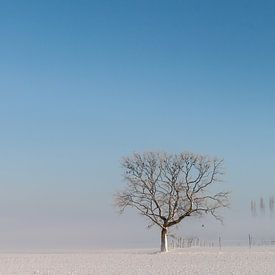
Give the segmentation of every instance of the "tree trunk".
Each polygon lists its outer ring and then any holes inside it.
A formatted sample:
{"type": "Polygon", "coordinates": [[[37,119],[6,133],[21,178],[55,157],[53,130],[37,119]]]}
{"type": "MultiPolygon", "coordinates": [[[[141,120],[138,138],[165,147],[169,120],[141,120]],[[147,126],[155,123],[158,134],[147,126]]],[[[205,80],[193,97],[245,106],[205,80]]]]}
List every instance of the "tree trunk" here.
{"type": "Polygon", "coordinates": [[[162,228],[161,235],[161,252],[166,252],[168,251],[167,236],[167,232],[168,232],[167,228],[162,228]]]}

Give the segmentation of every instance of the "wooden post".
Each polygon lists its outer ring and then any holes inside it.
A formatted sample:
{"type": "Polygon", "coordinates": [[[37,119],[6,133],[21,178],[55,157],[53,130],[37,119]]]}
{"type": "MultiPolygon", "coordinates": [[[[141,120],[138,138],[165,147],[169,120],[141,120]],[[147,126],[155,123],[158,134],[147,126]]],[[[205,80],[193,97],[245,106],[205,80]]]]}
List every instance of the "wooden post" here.
{"type": "Polygon", "coordinates": [[[249,233],[248,237],[249,243],[249,247],[251,250],[252,242],[252,237],[249,233]]]}

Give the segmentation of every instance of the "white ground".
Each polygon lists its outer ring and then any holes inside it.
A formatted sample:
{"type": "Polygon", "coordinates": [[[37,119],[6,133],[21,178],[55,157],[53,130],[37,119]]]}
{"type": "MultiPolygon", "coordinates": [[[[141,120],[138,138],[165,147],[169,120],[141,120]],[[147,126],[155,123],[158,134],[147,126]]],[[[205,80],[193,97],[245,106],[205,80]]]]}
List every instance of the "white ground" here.
{"type": "Polygon", "coordinates": [[[218,248],[206,248],[194,247],[175,250],[167,253],[161,254],[151,250],[98,251],[81,253],[64,253],[54,254],[50,253],[34,254],[11,254],[0,253],[0,274],[6,275],[13,274],[27,275],[42,274],[65,275],[73,274],[77,275],[100,274],[114,274],[121,275],[140,274],[144,275],[151,274],[217,274],[275,274],[275,247],[253,247],[250,251],[248,247],[232,247],[222,248],[221,252],[218,248]]]}

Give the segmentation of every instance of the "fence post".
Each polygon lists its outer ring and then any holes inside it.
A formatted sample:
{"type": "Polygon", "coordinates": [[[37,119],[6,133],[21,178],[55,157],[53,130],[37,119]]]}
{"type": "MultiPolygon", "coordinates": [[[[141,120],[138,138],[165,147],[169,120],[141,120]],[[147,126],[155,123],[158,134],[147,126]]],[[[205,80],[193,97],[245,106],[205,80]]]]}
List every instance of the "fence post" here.
{"type": "Polygon", "coordinates": [[[252,237],[249,233],[248,237],[249,243],[249,247],[251,250],[252,242],[252,237]]]}

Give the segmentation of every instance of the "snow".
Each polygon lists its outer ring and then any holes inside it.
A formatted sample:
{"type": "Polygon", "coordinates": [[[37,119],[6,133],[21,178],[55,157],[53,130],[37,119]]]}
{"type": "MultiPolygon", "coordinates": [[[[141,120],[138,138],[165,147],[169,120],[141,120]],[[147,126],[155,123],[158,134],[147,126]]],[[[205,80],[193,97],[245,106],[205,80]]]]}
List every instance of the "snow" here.
{"type": "Polygon", "coordinates": [[[228,274],[274,274],[275,270],[275,247],[271,246],[267,247],[253,247],[250,249],[247,247],[226,247],[221,250],[217,248],[194,247],[190,248],[176,249],[166,253],[158,253],[157,250],[130,250],[96,251],[72,253],[34,253],[30,254],[22,253],[0,253],[0,274],[6,275],[10,274],[27,275],[41,274],[48,275],[52,274],[67,275],[114,274],[118,275],[129,274],[228,274]]]}

